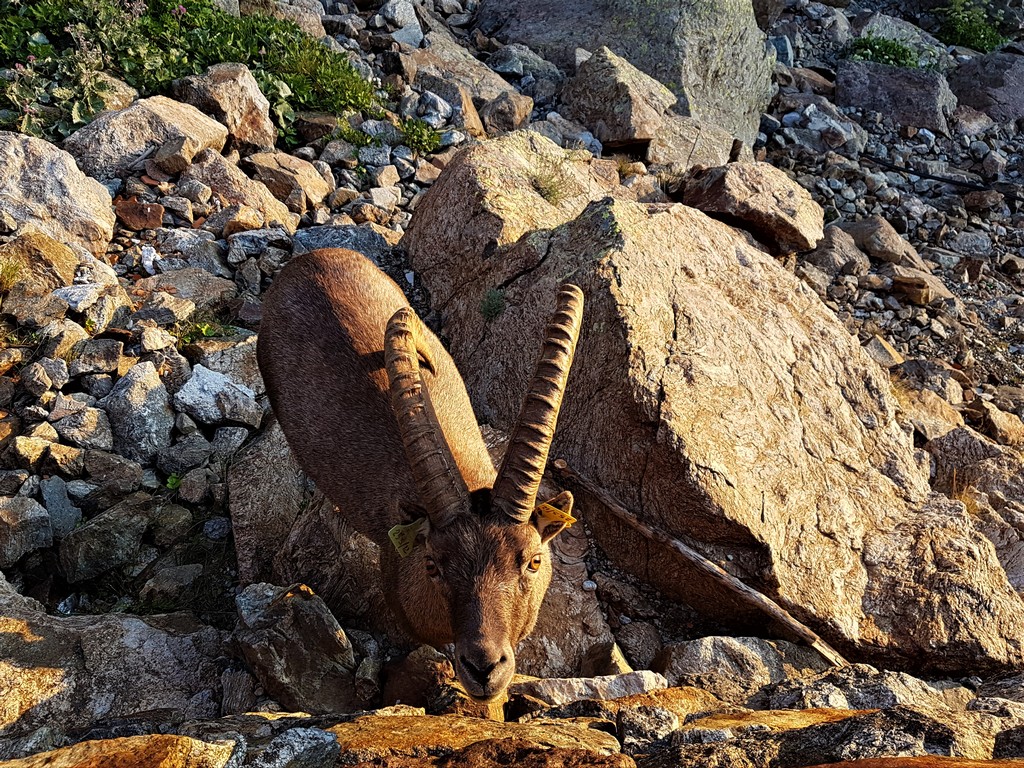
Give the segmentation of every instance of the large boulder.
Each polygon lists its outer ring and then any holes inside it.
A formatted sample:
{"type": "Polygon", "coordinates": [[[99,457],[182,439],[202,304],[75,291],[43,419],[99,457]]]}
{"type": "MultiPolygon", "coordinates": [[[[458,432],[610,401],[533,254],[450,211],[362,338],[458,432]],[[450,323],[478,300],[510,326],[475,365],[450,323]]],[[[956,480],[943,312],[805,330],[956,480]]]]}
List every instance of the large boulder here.
{"type": "Polygon", "coordinates": [[[5,213],[23,224],[29,224],[61,243],[77,245],[94,254],[103,254],[112,237],[115,220],[110,194],[105,187],[81,172],[72,155],[40,139],[9,132],[0,132],[0,166],[5,170],[0,176],[0,213],[5,213]]]}
{"type": "Polygon", "coordinates": [[[126,109],[102,113],[94,120],[68,137],[64,143],[64,148],[73,155],[84,172],[96,178],[109,178],[122,176],[132,170],[149,151],[171,141],[184,141],[194,153],[209,148],[219,152],[224,146],[228,133],[226,128],[191,105],[178,102],[163,96],[154,96],[136,102],[126,109]]]}
{"type": "Polygon", "coordinates": [[[270,105],[248,68],[242,63],[223,63],[212,66],[202,75],[195,75],[178,80],[172,84],[173,92],[179,100],[191,104],[204,112],[213,116],[228,129],[228,133],[234,145],[243,150],[273,148],[277,138],[277,131],[269,114],[270,105]]]}
{"type": "Polygon", "coordinates": [[[524,0],[512,4],[504,0],[482,0],[477,21],[484,32],[505,41],[523,43],[564,70],[573,72],[575,47],[594,51],[604,45],[668,87],[680,98],[677,110],[703,121],[723,127],[750,144],[757,135],[759,119],[772,93],[771,77],[775,56],[767,52],[764,34],[757,27],[751,0],[643,0],[582,0],[570,3],[559,0],[524,0]]]}
{"type": "MultiPolygon", "coordinates": [[[[467,193],[456,199],[444,174],[421,203],[404,240],[414,266],[445,317],[451,348],[481,419],[503,428],[515,421],[558,284],[569,279],[581,286],[589,302],[552,453],[594,479],[645,520],[693,544],[742,579],[766,592],[855,657],[955,671],[1003,669],[1023,663],[1024,602],[1008,582],[995,551],[960,504],[930,494],[927,467],[898,423],[887,376],[810,290],[739,233],[691,208],[602,200],[566,224],[565,211],[544,209],[530,201],[527,171],[491,175],[473,160],[495,162],[495,156],[464,154],[449,179],[467,193]],[[499,196],[505,207],[480,205],[499,196]]],[[[584,495],[583,513],[613,559],[663,590],[707,612],[739,622],[754,616],[664,547],[645,541],[584,495]]]]}
{"type": "Polygon", "coordinates": [[[638,69],[605,46],[580,65],[577,75],[563,89],[562,97],[569,115],[587,126],[607,149],[623,148],[646,153],[646,159],[672,174],[681,174],[694,165],[723,166],[730,158],[734,140],[731,132],[711,123],[673,113],[671,109],[677,102],[676,96],[661,83],[638,69]]]}
{"type": "Polygon", "coordinates": [[[606,147],[652,140],[659,132],[663,122],[663,116],[677,101],[675,95],[661,83],[645,74],[606,47],[602,47],[580,65],[576,75],[567,84],[562,93],[568,116],[578,120],[592,130],[597,139],[606,147]]]}
{"type": "Polygon", "coordinates": [[[890,66],[873,62],[844,59],[838,68],[836,84],[836,105],[841,106],[854,106],[883,113],[902,125],[928,129],[946,134],[950,133],[948,120],[957,106],[957,99],[943,75],[937,71],[890,66]]]}
{"type": "Polygon", "coordinates": [[[217,716],[221,669],[216,660],[220,655],[221,633],[182,615],[141,618],[118,613],[99,616],[58,617],[47,615],[40,604],[17,594],[0,576],[0,710],[0,738],[24,735],[46,725],[68,733],[81,732],[105,722],[142,716],[150,722],[179,722],[187,718],[217,716]]]}
{"type": "Polygon", "coordinates": [[[961,103],[985,113],[999,122],[1012,122],[1024,116],[1024,93],[1019,86],[1024,75],[1024,56],[1010,51],[996,51],[983,56],[976,57],[961,64],[949,77],[949,86],[961,103]]]}
{"type": "Polygon", "coordinates": [[[716,168],[694,169],[686,180],[682,195],[683,203],[713,215],[724,218],[751,232],[755,237],[776,252],[806,251],[814,248],[823,237],[824,214],[822,209],[805,190],[782,171],[766,163],[732,163],[716,168]]]}

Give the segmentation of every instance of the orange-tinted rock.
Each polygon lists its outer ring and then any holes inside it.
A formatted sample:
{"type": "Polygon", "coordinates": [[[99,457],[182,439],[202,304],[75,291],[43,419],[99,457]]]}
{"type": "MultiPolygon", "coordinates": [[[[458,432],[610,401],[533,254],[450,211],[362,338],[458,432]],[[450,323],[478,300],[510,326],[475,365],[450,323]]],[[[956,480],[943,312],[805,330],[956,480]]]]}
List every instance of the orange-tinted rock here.
{"type": "Polygon", "coordinates": [[[115,739],[87,741],[68,747],[19,759],[0,762],[4,768],[224,768],[234,751],[234,744],[230,742],[212,744],[181,736],[167,735],[150,735],[115,739]]]}
{"type": "Polygon", "coordinates": [[[164,212],[164,207],[157,203],[148,203],[130,200],[126,201],[120,201],[114,206],[118,220],[127,228],[134,231],[159,228],[162,224],[164,212]]]}

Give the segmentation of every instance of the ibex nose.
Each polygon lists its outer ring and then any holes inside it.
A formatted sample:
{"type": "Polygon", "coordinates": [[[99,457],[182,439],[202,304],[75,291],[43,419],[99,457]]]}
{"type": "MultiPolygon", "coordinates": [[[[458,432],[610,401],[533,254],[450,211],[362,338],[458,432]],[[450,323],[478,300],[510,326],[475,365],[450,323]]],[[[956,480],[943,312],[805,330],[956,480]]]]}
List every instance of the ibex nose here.
{"type": "Polygon", "coordinates": [[[514,658],[510,648],[505,650],[480,647],[470,647],[459,651],[457,669],[459,677],[468,693],[479,699],[489,699],[499,694],[510,682],[514,668],[514,658]]]}

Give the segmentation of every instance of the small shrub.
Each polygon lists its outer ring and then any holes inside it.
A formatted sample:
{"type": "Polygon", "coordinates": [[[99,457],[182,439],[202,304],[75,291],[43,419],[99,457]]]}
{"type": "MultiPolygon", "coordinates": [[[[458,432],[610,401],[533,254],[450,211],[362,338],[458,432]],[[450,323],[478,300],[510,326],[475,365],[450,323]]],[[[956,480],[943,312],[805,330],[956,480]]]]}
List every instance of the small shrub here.
{"type": "Polygon", "coordinates": [[[1006,41],[999,33],[996,22],[990,15],[987,8],[988,0],[950,0],[949,5],[939,9],[943,19],[939,36],[946,44],[966,47],[986,53],[1006,41]]]}
{"type": "Polygon", "coordinates": [[[506,306],[504,294],[502,290],[498,289],[489,289],[485,294],[481,302],[481,312],[486,322],[490,322],[497,318],[504,310],[506,306]]]}
{"type": "Polygon", "coordinates": [[[89,121],[104,106],[101,98],[105,84],[96,76],[104,71],[124,80],[143,96],[166,92],[174,79],[202,72],[214,63],[246,62],[271,104],[271,113],[286,142],[296,109],[307,109],[339,114],[355,109],[368,110],[379,107],[372,85],[361,77],[344,54],[336,53],[301,31],[294,23],[259,15],[235,17],[220,10],[209,0],[32,0],[0,0],[0,67],[10,68],[8,77],[0,79],[0,127],[58,140],[89,121]]]}
{"type": "Polygon", "coordinates": [[[0,260],[0,294],[8,292],[17,282],[23,271],[24,267],[22,263],[18,260],[10,258],[4,258],[0,260]]]}
{"type": "Polygon", "coordinates": [[[440,134],[424,121],[417,119],[408,119],[403,122],[401,128],[405,145],[422,155],[436,151],[440,144],[440,134]]]}
{"type": "Polygon", "coordinates": [[[873,35],[869,33],[854,40],[849,49],[848,54],[849,59],[868,61],[898,67],[915,68],[919,66],[919,57],[915,51],[903,42],[873,35]]]}
{"type": "Polygon", "coordinates": [[[555,207],[571,195],[573,183],[563,166],[565,161],[552,158],[540,159],[537,169],[531,181],[534,188],[547,202],[555,207]]]}
{"type": "Polygon", "coordinates": [[[167,477],[166,484],[167,490],[175,491],[180,488],[182,480],[182,476],[177,473],[173,473],[167,477]]]}

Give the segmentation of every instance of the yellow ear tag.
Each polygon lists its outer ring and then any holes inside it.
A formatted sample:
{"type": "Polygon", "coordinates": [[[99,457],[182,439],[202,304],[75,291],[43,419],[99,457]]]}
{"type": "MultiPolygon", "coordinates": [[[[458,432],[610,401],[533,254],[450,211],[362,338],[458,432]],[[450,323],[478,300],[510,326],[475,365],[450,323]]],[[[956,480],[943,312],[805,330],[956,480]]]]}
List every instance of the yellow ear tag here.
{"type": "Polygon", "coordinates": [[[426,522],[426,518],[419,518],[411,523],[403,525],[397,525],[390,529],[388,533],[390,539],[400,557],[404,558],[411,554],[414,548],[417,536],[426,522]]]}
{"type": "Polygon", "coordinates": [[[535,508],[535,512],[541,519],[545,525],[556,523],[564,524],[566,528],[578,521],[571,514],[548,503],[545,502],[540,504],[535,508]]]}

